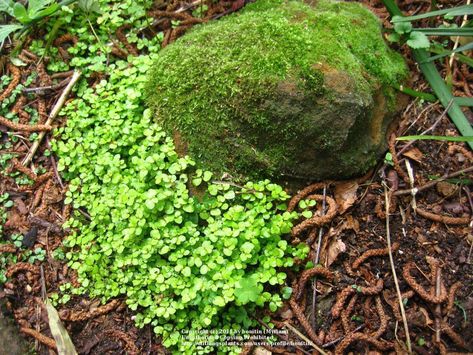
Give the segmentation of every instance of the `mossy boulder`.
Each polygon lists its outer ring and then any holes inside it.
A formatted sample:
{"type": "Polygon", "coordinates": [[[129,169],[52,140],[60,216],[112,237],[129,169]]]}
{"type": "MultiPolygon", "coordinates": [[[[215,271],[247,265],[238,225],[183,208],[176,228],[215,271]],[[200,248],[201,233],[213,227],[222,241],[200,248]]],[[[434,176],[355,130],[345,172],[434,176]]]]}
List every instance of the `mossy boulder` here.
{"type": "Polygon", "coordinates": [[[168,132],[173,134],[177,148],[183,153],[188,153],[204,167],[218,173],[228,173],[234,177],[273,178],[301,177],[306,179],[345,178],[362,174],[374,165],[385,147],[385,133],[397,105],[394,87],[406,77],[406,66],[401,57],[389,49],[383,39],[379,21],[371,12],[358,4],[319,0],[313,7],[298,1],[258,0],[239,12],[222,19],[197,27],[158,54],[147,88],[148,102],[155,111],[157,118],[168,132]]]}

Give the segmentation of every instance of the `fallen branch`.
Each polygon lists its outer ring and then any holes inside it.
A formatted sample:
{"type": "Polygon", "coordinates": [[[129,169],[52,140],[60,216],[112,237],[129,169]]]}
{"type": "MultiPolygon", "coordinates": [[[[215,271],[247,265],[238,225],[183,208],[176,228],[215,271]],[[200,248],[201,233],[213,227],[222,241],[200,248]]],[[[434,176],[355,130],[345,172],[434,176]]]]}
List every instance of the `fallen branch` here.
{"type": "MultiPolygon", "coordinates": [[[[67,97],[75,84],[78,80],[81,74],[80,72],[76,71],[73,75],[71,79],[61,95],[52,110],[45,124],[45,125],[50,126],[55,118],[56,118],[59,112],[63,106],[65,102],[67,97]]],[[[46,133],[42,132],[38,136],[37,140],[33,144],[24,160],[22,162],[23,165],[26,166],[30,163],[40,144],[46,133]]]]}

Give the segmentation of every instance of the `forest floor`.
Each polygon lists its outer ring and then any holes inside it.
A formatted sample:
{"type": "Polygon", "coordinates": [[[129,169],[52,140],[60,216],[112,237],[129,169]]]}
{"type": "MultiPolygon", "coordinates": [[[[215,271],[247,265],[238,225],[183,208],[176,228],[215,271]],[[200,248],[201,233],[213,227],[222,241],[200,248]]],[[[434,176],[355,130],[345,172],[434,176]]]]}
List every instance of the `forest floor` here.
{"type": "MultiPolygon", "coordinates": [[[[402,112],[389,138],[389,158],[365,178],[341,183],[322,182],[311,187],[311,193],[325,194],[327,203],[333,198],[339,213],[320,229],[311,232],[307,239],[313,254],[319,254],[321,263],[334,273],[336,279],[330,280],[320,277],[309,287],[306,274],[289,274],[302,291],[296,306],[288,304],[271,317],[276,327],[289,323],[301,332],[300,336],[290,332],[289,339],[296,341],[303,337],[318,341],[326,351],[365,353],[406,352],[396,341],[405,342],[406,338],[388,253],[387,238],[391,239],[394,262],[413,349],[418,354],[468,353],[473,351],[473,173],[473,153],[462,143],[423,140],[407,143],[394,140],[398,136],[420,134],[427,131],[430,135],[457,136],[458,132],[440,104],[412,99],[402,112]],[[409,189],[413,186],[420,189],[414,197],[409,189]],[[411,178],[408,173],[408,165],[414,170],[411,178]],[[386,207],[391,211],[386,221],[386,207]],[[466,169],[466,174],[455,174],[466,169]]],[[[64,202],[67,185],[58,172],[55,157],[50,151],[51,133],[47,133],[33,159],[33,165],[43,167],[38,173],[19,163],[32,147],[23,127],[8,127],[0,122],[0,202],[12,200],[1,219],[4,244],[0,244],[0,268],[7,268],[8,281],[0,287],[0,305],[5,315],[12,317],[37,354],[47,354],[54,347],[44,311],[40,306],[42,271],[49,291],[58,291],[65,282],[76,283],[74,272],[64,262],[52,258],[52,251],[60,245],[66,233],[61,227],[70,212],[64,202]],[[23,185],[27,178],[34,184],[23,185]]],[[[73,295],[72,301],[59,309],[79,354],[166,353],[149,326],[139,330],[134,326],[133,313],[120,301],[101,306],[99,301],[73,295]]],[[[13,79],[0,95],[0,103],[10,99],[10,110],[18,114],[23,125],[29,122],[28,106],[38,107],[40,124],[44,122],[71,76],[71,72],[50,74],[34,55],[28,52],[26,44],[21,56],[27,65],[22,67],[6,66],[7,56],[2,56],[1,73],[13,79]],[[38,95],[31,101],[23,94],[11,100],[10,95],[18,84],[38,95]],[[35,82],[24,82],[31,72],[39,73],[35,82]]],[[[181,7],[170,7],[154,20],[159,23],[155,29],[164,32],[164,45],[174,40],[195,22],[172,28],[170,20],[192,16],[193,7],[182,2],[181,7]]],[[[446,59],[440,68],[443,75],[451,74],[455,96],[473,97],[473,68],[454,60],[451,66],[446,59]]],[[[207,10],[208,18],[214,19],[239,9],[245,1],[211,3],[207,10]]],[[[408,60],[411,72],[411,88],[422,91],[430,91],[406,48],[400,48],[408,60]]],[[[429,1],[403,1],[402,10],[406,15],[429,11],[429,1]]],[[[388,14],[379,0],[363,0],[389,27],[388,14]]],[[[274,353],[313,354],[313,347],[267,348],[274,353]]],[[[0,333],[0,354],[15,354],[13,336],[3,340],[0,333]]],[[[464,112],[473,124],[473,112],[467,108],[464,112]]],[[[451,6],[453,1],[437,1],[451,6]]]]}

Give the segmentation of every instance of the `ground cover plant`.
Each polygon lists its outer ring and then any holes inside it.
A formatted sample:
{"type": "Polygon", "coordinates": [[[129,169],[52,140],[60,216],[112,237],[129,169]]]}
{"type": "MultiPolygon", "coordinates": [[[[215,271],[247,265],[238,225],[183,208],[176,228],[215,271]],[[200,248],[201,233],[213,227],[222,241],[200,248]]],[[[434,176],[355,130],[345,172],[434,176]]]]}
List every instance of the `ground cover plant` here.
{"type": "MultiPolygon", "coordinates": [[[[471,225],[473,157],[439,104],[412,100],[389,137],[389,159],[373,176],[342,182],[326,181],[307,186],[291,199],[281,187],[268,181],[244,183],[200,169],[192,159],[178,155],[171,139],[145,106],[143,89],[153,61],[159,60],[161,48],[183,34],[193,24],[219,18],[242,7],[244,2],[227,3],[99,1],[81,1],[83,9],[78,4],[60,9],[56,17],[47,18],[25,40],[25,48],[14,54],[0,81],[0,309],[15,318],[21,333],[37,341],[34,352],[44,354],[58,350],[45,314],[42,287],[56,308],[80,354],[156,353],[239,352],[239,347],[208,347],[182,341],[191,330],[222,328],[226,331],[269,326],[282,331],[272,339],[287,341],[284,346],[263,345],[269,351],[282,353],[313,352],[342,354],[374,351],[406,353],[409,347],[417,353],[471,352],[473,306],[470,298],[473,286],[471,225]],[[47,133],[31,163],[24,167],[20,162],[39,138],[38,128],[51,110],[75,68],[83,73],[56,123],[62,127],[47,133]],[[388,254],[393,254],[402,299],[397,299],[388,254]],[[450,136],[437,141],[421,140],[405,144],[398,136],[428,137],[450,136]],[[401,326],[400,301],[404,307],[408,329],[401,326]],[[306,255],[310,247],[309,262],[300,262],[306,255]],[[390,187],[385,197],[383,185],[390,187]],[[393,243],[387,248],[389,234],[393,243]]],[[[450,71],[452,96],[467,98],[473,85],[465,78],[472,73],[467,63],[454,61],[451,67],[439,66],[442,76],[450,71]]],[[[414,91],[429,91],[409,59],[414,91]]],[[[401,4],[406,14],[427,12],[428,3],[401,4]]],[[[364,1],[391,27],[385,7],[376,1],[364,1]]],[[[6,52],[16,47],[5,40],[6,52]]],[[[410,58],[408,48],[402,47],[403,54],[410,58]]],[[[207,342],[213,338],[204,332],[207,342]]]]}
{"type": "MultiPolygon", "coordinates": [[[[225,182],[212,183],[212,173],[198,169],[190,175],[195,164],[187,157],[179,158],[171,140],[153,120],[150,110],[143,110],[142,91],[151,62],[148,57],[139,57],[132,60],[111,65],[110,77],[92,89],[86,89],[62,112],[69,117],[67,127],[59,131],[61,138],[54,147],[60,158],[58,168],[70,182],[66,203],[73,203],[75,209],[86,207],[91,221],[85,220],[79,212],[65,225],[75,230],[64,243],[72,267],[77,270],[82,287],[74,292],[86,292],[92,297],[101,297],[104,301],[125,294],[129,308],[137,312],[135,319],[138,325],[151,324],[165,346],[183,352],[196,353],[196,348],[184,346],[180,332],[204,329],[244,329],[255,322],[249,317],[256,307],[266,305],[275,312],[281,305],[280,293],[286,277],[285,272],[278,272],[277,268],[293,266],[293,256],[303,260],[307,252],[306,246],[294,247],[280,237],[290,232],[296,213],[285,212],[287,195],[280,186],[264,181],[237,187],[225,182]],[[207,193],[201,200],[189,193],[188,183],[205,184],[207,193]],[[265,285],[274,286],[272,293],[263,290],[265,285]]],[[[213,347],[203,347],[205,353],[213,347]]]]}
{"type": "MultiPolygon", "coordinates": [[[[150,110],[144,110],[143,89],[152,60],[146,55],[117,61],[107,66],[108,77],[90,89],[85,78],[79,85],[76,99],[62,111],[69,119],[66,127],[58,131],[58,140],[54,142],[53,149],[59,156],[58,170],[70,182],[65,204],[73,204],[76,215],[64,225],[73,231],[64,244],[69,265],[78,272],[80,287],[73,290],[75,294],[83,293],[106,300],[120,296],[126,296],[128,307],[136,312],[135,322],[140,326],[151,324],[156,334],[161,336],[166,347],[188,353],[196,353],[195,345],[183,344],[180,331],[208,328],[236,330],[254,325],[255,321],[249,317],[256,307],[265,305],[275,312],[282,304],[280,294],[287,275],[276,268],[293,266],[293,258],[304,259],[308,247],[294,247],[280,237],[290,232],[296,213],[285,212],[285,201],[289,197],[280,186],[265,181],[250,183],[237,187],[225,182],[211,183],[212,173],[193,168],[195,164],[187,157],[179,158],[171,140],[153,120],[150,110]],[[206,186],[207,194],[200,200],[190,194],[188,183],[206,186]],[[77,211],[84,207],[91,219],[86,219],[77,211]],[[272,293],[263,289],[272,285],[272,293]]],[[[77,25],[78,43],[69,52],[76,55],[69,66],[84,71],[86,78],[89,73],[104,68],[105,53],[88,62],[94,51],[102,50],[109,27],[106,17],[92,35],[81,32],[77,25]]],[[[66,13],[65,22],[84,23],[83,19],[68,17],[66,13]]],[[[38,55],[44,55],[40,43],[34,43],[33,48],[38,55]]],[[[211,351],[211,347],[201,347],[203,352],[211,351]]],[[[53,70],[57,63],[53,62],[49,65],[53,70]]]]}

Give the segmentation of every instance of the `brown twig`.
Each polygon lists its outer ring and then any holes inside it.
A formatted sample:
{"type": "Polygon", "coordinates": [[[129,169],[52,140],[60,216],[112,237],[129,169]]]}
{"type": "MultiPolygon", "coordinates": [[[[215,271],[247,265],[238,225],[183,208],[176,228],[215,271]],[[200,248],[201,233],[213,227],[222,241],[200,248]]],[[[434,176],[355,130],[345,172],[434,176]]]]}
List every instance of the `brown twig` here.
{"type": "MultiPolygon", "coordinates": [[[[435,313],[435,338],[436,342],[440,342],[440,334],[441,336],[440,327],[441,317],[442,313],[441,309],[441,305],[442,304],[438,303],[435,308],[434,315],[435,313]]],[[[441,267],[437,264],[434,269],[435,273],[435,296],[440,298],[441,294],[441,267]]]]}
{"type": "Polygon", "coordinates": [[[56,84],[39,87],[27,88],[23,88],[22,92],[26,93],[30,93],[35,92],[33,93],[43,94],[47,91],[54,91],[62,88],[67,85],[70,79],[68,78],[67,78],[56,84]]]}
{"type": "MultiPolygon", "coordinates": [[[[54,106],[46,122],[47,125],[51,125],[54,119],[55,119],[65,102],[67,97],[72,89],[72,88],[79,78],[81,74],[80,72],[74,72],[74,73],[69,83],[54,106]]],[[[40,144],[45,135],[43,131],[39,135],[37,139],[33,144],[24,160],[22,162],[23,165],[26,166],[30,163],[40,144]]]]}
{"type": "Polygon", "coordinates": [[[450,174],[444,176],[428,183],[420,187],[414,189],[397,190],[399,191],[394,192],[395,197],[396,196],[405,195],[409,195],[423,191],[435,186],[438,183],[442,181],[462,175],[473,171],[473,166],[469,167],[450,174]]]}
{"type": "Polygon", "coordinates": [[[388,252],[390,264],[397,295],[402,317],[408,351],[410,355],[412,352],[412,347],[407,319],[405,311],[396,271],[394,261],[392,249],[390,229],[390,203],[391,193],[389,192],[386,184],[383,184],[384,186],[385,203],[386,225],[386,236],[388,252]]]}
{"type": "MultiPolygon", "coordinates": [[[[420,135],[425,135],[434,129],[439,123],[447,114],[451,107],[454,101],[455,100],[451,99],[447,106],[437,120],[427,129],[420,133],[420,135]]],[[[414,144],[417,140],[412,140],[402,147],[402,148],[397,154],[398,156],[407,150],[407,148],[414,144]]]]}

